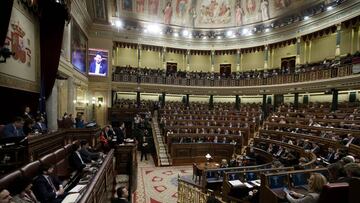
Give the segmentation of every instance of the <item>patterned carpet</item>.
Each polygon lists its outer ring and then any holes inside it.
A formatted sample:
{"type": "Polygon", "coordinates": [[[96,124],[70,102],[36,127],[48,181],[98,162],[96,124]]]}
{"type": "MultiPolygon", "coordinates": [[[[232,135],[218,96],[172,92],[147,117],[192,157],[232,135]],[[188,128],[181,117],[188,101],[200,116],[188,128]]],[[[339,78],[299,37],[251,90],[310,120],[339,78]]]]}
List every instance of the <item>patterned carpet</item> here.
{"type": "Polygon", "coordinates": [[[134,195],[133,203],[172,203],[177,202],[177,181],[178,175],[186,179],[191,180],[192,178],[192,166],[161,167],[155,167],[152,157],[149,161],[145,161],[141,162],[138,158],[138,181],[137,190],[134,195]]]}

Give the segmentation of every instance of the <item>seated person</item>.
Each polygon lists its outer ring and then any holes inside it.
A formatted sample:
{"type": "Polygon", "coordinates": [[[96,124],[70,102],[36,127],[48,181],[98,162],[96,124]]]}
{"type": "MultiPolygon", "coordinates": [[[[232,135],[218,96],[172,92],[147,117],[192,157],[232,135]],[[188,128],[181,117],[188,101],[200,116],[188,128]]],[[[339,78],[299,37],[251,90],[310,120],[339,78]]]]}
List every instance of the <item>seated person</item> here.
{"type": "Polygon", "coordinates": [[[111,203],[129,203],[128,199],[127,199],[129,195],[129,193],[126,187],[119,187],[116,191],[118,197],[113,199],[112,199],[111,203]]]}
{"type": "Polygon", "coordinates": [[[23,130],[24,121],[22,117],[18,117],[16,118],[15,118],[14,122],[6,125],[3,130],[3,138],[18,137],[25,136],[23,130]]]}
{"type": "Polygon", "coordinates": [[[40,133],[47,133],[47,128],[46,126],[44,117],[40,116],[36,118],[36,122],[33,128],[39,132],[40,133]]]}
{"type": "Polygon", "coordinates": [[[11,196],[9,191],[6,189],[2,189],[0,192],[0,203],[10,203],[14,202],[12,200],[12,196],[11,196]]]}
{"type": "Polygon", "coordinates": [[[321,174],[319,173],[314,173],[310,176],[308,184],[309,192],[309,193],[305,195],[291,191],[289,191],[285,190],[286,194],[286,197],[290,203],[316,203],[318,200],[323,187],[327,182],[326,178],[321,174]]]}
{"type": "Polygon", "coordinates": [[[84,159],[81,155],[80,151],[81,149],[80,144],[76,143],[74,144],[73,145],[72,152],[70,156],[69,157],[69,163],[71,167],[79,172],[83,171],[83,169],[88,165],[86,165],[86,161],[88,161],[87,163],[89,163],[92,161],[90,160],[84,159]]]}
{"type": "Polygon", "coordinates": [[[75,119],[75,124],[76,128],[85,128],[86,123],[85,122],[83,118],[83,114],[81,113],[79,113],[75,119]]]}
{"type": "Polygon", "coordinates": [[[30,134],[34,133],[35,131],[34,127],[33,129],[34,123],[34,121],[30,119],[26,119],[28,120],[25,120],[23,128],[24,135],[27,136],[30,134]]]}
{"type": "Polygon", "coordinates": [[[221,161],[220,168],[227,168],[228,166],[228,164],[226,159],[222,159],[221,161]]]}
{"type": "Polygon", "coordinates": [[[54,170],[54,166],[53,165],[49,165],[43,164],[45,165],[42,165],[40,170],[40,174],[36,179],[34,182],[34,192],[38,200],[42,203],[60,203],[64,199],[66,195],[60,181],[54,176],[52,174],[54,170]]]}
{"type": "Polygon", "coordinates": [[[80,154],[83,159],[86,163],[90,163],[93,159],[94,161],[100,158],[100,153],[92,152],[91,153],[88,141],[84,140],[82,140],[81,142],[80,140],[80,145],[81,149],[80,150],[80,154]]]}
{"type": "Polygon", "coordinates": [[[32,180],[28,178],[21,178],[17,183],[18,189],[17,196],[16,194],[13,198],[13,202],[16,203],[39,203],[39,202],[31,189],[33,185],[32,184],[32,180]]]}

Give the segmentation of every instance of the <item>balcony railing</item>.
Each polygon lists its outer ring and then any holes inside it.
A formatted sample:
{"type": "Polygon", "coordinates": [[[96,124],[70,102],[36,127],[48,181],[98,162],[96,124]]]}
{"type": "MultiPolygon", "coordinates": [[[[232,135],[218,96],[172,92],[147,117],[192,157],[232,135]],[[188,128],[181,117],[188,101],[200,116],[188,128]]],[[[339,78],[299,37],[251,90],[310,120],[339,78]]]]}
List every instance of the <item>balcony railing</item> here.
{"type": "Polygon", "coordinates": [[[273,76],[265,78],[241,78],[237,79],[229,78],[218,78],[210,79],[200,78],[202,79],[194,78],[188,79],[186,78],[158,76],[145,76],[135,75],[120,73],[113,73],[113,82],[122,82],[139,83],[162,84],[169,85],[192,86],[211,86],[222,87],[245,86],[252,86],[271,85],[291,83],[313,81],[332,78],[348,76],[353,74],[352,69],[352,65],[346,65],[342,66],[334,67],[331,68],[319,70],[281,75],[273,76]]]}

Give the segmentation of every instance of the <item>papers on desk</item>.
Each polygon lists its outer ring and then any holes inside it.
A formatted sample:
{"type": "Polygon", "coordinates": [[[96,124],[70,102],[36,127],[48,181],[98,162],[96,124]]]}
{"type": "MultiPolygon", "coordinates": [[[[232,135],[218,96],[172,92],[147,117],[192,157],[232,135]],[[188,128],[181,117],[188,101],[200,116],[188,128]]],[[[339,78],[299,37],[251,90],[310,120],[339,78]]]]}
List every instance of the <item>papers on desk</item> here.
{"type": "Polygon", "coordinates": [[[62,201],[62,203],[76,203],[77,200],[80,195],[80,193],[70,193],[72,194],[68,194],[62,201]]]}
{"type": "Polygon", "coordinates": [[[78,193],[83,189],[87,186],[86,185],[82,185],[80,184],[78,185],[77,185],[68,192],[71,193],[78,193]]]}
{"type": "Polygon", "coordinates": [[[233,186],[234,187],[240,186],[245,184],[243,183],[239,180],[232,180],[228,182],[233,186]]]}
{"type": "Polygon", "coordinates": [[[251,181],[251,183],[259,187],[260,187],[261,182],[258,178],[258,180],[255,180],[251,181]]]}
{"type": "Polygon", "coordinates": [[[253,186],[246,182],[246,183],[243,184],[248,188],[253,188],[253,186]]]}
{"type": "Polygon", "coordinates": [[[134,139],[129,138],[125,138],[127,139],[124,139],[124,141],[129,143],[134,142],[134,139]]]}

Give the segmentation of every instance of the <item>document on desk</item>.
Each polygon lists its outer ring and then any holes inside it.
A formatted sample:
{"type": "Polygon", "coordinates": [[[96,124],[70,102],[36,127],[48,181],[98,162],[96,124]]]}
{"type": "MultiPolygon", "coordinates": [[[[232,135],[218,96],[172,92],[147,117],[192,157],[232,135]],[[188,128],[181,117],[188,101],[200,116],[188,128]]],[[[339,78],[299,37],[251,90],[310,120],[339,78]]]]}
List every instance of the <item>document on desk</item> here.
{"type": "Polygon", "coordinates": [[[253,188],[253,186],[248,183],[244,183],[244,185],[248,188],[253,188]]]}
{"type": "Polygon", "coordinates": [[[83,189],[87,186],[86,185],[82,185],[80,184],[78,185],[77,185],[68,192],[71,193],[78,193],[83,189]]]}
{"type": "Polygon", "coordinates": [[[68,194],[62,201],[62,203],[76,203],[76,202],[80,195],[80,193],[70,193],[72,194],[68,194]]]}
{"type": "Polygon", "coordinates": [[[244,184],[239,180],[232,180],[228,182],[234,187],[240,186],[244,184]]]}
{"type": "Polygon", "coordinates": [[[261,183],[262,182],[258,179],[259,180],[255,180],[251,181],[251,183],[259,187],[261,183]]]}

